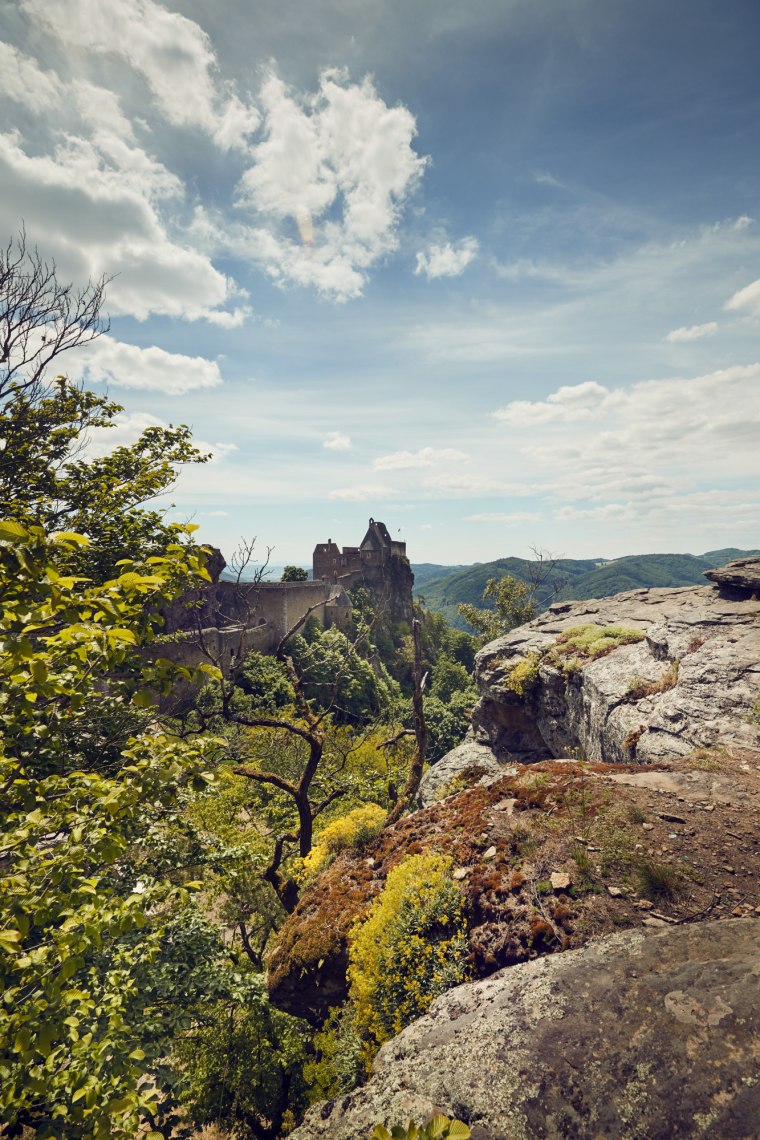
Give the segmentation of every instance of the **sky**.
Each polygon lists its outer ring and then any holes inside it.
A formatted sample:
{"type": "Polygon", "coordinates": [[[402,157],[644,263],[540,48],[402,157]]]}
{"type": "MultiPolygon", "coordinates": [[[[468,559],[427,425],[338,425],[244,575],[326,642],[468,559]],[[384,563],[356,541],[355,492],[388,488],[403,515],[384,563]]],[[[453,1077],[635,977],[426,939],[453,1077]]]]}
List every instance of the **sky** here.
{"type": "Polygon", "coordinates": [[[564,557],[612,558],[631,553],[760,547],[760,7],[755,0],[259,0],[0,0],[0,232],[12,237],[21,226],[65,281],[108,276],[109,334],[60,360],[60,369],[124,405],[116,426],[93,449],[133,440],[145,425],[187,423],[210,462],[185,469],[164,505],[169,518],[198,524],[198,537],[231,555],[240,539],[254,536],[276,563],[308,563],[317,541],[358,544],[370,516],[384,520],[415,562],[463,564],[541,549],[564,557]]]}

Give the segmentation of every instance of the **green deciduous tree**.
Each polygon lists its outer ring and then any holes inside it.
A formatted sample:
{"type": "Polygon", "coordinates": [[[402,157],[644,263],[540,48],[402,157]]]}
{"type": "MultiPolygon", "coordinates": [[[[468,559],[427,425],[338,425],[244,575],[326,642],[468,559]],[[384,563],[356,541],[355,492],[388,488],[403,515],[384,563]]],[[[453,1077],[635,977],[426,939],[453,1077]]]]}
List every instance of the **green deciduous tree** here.
{"type": "Polygon", "coordinates": [[[36,250],[27,246],[24,230],[0,252],[0,516],[42,525],[48,531],[68,529],[89,536],[90,545],[55,551],[56,557],[68,559],[69,568],[102,581],[113,575],[117,560],[159,553],[173,539],[160,511],[145,509],[145,504],[164,494],[173,485],[179,465],[208,459],[193,446],[187,427],[148,426],[133,444],[118,446],[105,455],[89,446],[87,438],[113,426],[124,408],[110,400],[49,374],[69,348],[83,348],[108,330],[108,321],[102,314],[107,282],[104,278],[79,288],[58,281],[54,262],[45,262],[36,250]]]}
{"type": "Polygon", "coordinates": [[[281,582],[297,582],[308,581],[308,573],[304,568],[293,565],[288,565],[284,567],[281,577],[281,582]]]}
{"type": "Polygon", "coordinates": [[[0,818],[2,822],[0,908],[0,1117],[15,1135],[24,1124],[37,1129],[37,1136],[93,1137],[132,1136],[158,1107],[149,1065],[164,1050],[167,1036],[186,1015],[175,991],[170,1002],[158,1001],[151,969],[164,955],[167,920],[188,900],[181,884],[152,874],[134,856],[136,842],[158,824],[183,787],[205,784],[205,772],[218,745],[200,737],[189,743],[168,734],[147,718],[153,694],[171,685],[178,671],[170,662],[141,657],[138,651],[156,636],[158,607],[171,596],[171,582],[205,574],[198,553],[178,541],[144,565],[123,565],[117,577],[95,586],[60,572],[61,557],[88,540],[70,532],[47,537],[42,528],[6,520],[0,523],[1,689],[0,818]],[[103,733],[102,724],[117,725],[126,709],[129,732],[103,733]]]}
{"type": "Polygon", "coordinates": [[[484,600],[494,599],[495,609],[481,609],[469,603],[462,603],[457,607],[463,618],[480,634],[483,643],[493,640],[535,617],[537,606],[535,595],[537,587],[531,583],[524,582],[510,575],[505,575],[500,579],[489,579],[483,593],[484,600]]]}

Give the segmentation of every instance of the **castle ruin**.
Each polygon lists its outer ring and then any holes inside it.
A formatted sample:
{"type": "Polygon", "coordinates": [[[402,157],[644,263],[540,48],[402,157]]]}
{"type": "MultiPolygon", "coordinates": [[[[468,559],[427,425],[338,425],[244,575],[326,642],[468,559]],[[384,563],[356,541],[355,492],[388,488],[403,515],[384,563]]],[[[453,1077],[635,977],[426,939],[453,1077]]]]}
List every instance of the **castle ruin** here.
{"type": "Polygon", "coordinates": [[[372,589],[381,608],[392,622],[411,621],[413,575],[406,554],[406,543],[392,539],[384,523],[370,518],[367,532],[359,546],[339,548],[331,539],[314,547],[312,580],[301,582],[228,582],[219,577],[226,563],[219,552],[208,564],[215,580],[169,606],[164,613],[165,632],[177,635],[172,642],[162,644],[161,653],[190,666],[208,659],[207,653],[220,662],[237,654],[254,650],[268,654],[275,650],[284,636],[308,614],[313,614],[325,628],[349,629],[353,609],[347,590],[360,583],[372,589]]]}

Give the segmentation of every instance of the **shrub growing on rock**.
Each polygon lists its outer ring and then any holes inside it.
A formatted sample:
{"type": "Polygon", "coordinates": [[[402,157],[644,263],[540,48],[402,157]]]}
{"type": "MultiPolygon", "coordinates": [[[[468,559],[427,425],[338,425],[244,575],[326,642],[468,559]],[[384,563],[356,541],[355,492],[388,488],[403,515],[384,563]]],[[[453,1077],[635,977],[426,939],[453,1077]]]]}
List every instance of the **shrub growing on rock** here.
{"type": "Polygon", "coordinates": [[[311,851],[304,859],[302,864],[305,874],[310,875],[321,869],[331,857],[348,848],[358,846],[377,836],[381,831],[387,815],[386,809],[375,803],[367,803],[334,820],[325,827],[311,851]]]}
{"type": "Polygon", "coordinates": [[[530,652],[510,668],[505,680],[506,687],[522,698],[526,696],[537,682],[539,675],[540,655],[534,652],[530,652]]]}
{"type": "Polygon", "coordinates": [[[366,920],[354,928],[349,955],[350,996],[355,1008],[357,1025],[370,1046],[370,1052],[426,1012],[435,997],[465,980],[467,943],[463,899],[451,877],[452,859],[436,853],[408,856],[389,873],[385,888],[373,905],[366,920]]]}

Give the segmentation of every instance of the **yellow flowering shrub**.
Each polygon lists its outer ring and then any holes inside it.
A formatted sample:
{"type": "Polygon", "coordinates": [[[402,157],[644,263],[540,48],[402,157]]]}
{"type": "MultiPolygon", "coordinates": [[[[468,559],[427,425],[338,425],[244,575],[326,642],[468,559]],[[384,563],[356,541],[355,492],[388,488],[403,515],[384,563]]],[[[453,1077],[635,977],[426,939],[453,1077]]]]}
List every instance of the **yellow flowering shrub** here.
{"type": "Polygon", "coordinates": [[[319,835],[317,842],[302,862],[302,870],[305,876],[310,876],[323,868],[335,854],[350,847],[355,847],[377,836],[382,829],[387,815],[386,809],[375,803],[367,803],[334,820],[325,827],[319,835]]]}
{"type": "Polygon", "coordinates": [[[390,872],[383,893],[375,900],[367,918],[354,926],[349,946],[349,982],[357,1029],[373,1048],[379,1046],[425,1012],[437,996],[467,979],[467,939],[463,899],[451,876],[453,861],[437,852],[408,856],[390,872]]]}

